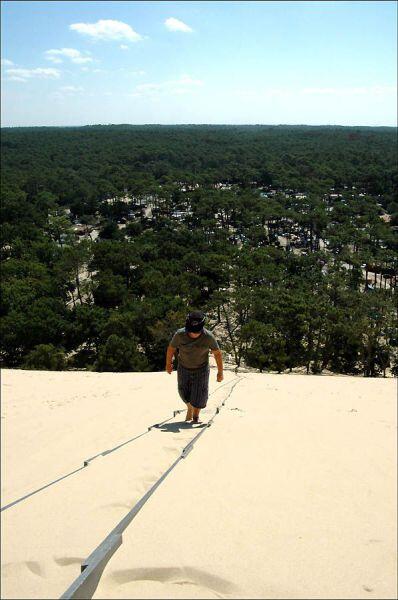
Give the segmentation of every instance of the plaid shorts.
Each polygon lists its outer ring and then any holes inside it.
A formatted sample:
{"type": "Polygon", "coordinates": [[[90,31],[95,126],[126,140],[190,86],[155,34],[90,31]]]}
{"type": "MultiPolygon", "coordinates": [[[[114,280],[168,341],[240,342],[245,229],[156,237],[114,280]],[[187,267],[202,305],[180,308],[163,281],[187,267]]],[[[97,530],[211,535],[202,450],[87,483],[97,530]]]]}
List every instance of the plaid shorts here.
{"type": "Polygon", "coordinates": [[[184,368],[179,362],[177,368],[178,391],[181,398],[185,403],[189,403],[196,408],[205,408],[207,404],[208,396],[210,368],[208,364],[196,370],[191,370],[184,368]]]}

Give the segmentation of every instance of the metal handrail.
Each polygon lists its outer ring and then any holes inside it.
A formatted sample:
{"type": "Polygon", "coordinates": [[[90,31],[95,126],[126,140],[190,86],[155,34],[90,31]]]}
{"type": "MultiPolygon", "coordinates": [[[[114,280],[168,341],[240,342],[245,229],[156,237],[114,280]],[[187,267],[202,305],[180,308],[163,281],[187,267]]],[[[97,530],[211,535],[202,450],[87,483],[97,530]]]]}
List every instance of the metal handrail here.
{"type": "MultiPolygon", "coordinates": [[[[108,450],[99,453],[83,461],[83,466],[76,469],[66,474],[61,476],[55,480],[46,484],[35,490],[15,500],[0,508],[0,513],[23,501],[45,489],[82,470],[90,464],[95,459],[101,456],[105,456],[134,441],[150,432],[152,429],[157,428],[174,418],[178,414],[185,411],[185,409],[173,410],[173,416],[170,417],[159,423],[148,426],[147,430],[128,440],[108,450]]],[[[225,385],[230,384],[230,380],[220,386],[208,396],[212,395],[225,385]]]]}

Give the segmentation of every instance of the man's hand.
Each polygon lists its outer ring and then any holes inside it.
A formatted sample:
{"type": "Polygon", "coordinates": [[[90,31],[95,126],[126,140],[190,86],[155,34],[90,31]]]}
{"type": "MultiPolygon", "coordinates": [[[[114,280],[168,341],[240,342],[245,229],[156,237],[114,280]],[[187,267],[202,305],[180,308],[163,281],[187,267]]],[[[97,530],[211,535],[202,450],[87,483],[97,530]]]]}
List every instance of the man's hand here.
{"type": "Polygon", "coordinates": [[[212,352],[215,358],[217,365],[218,370],[217,377],[217,382],[221,382],[223,379],[223,365],[222,354],[220,350],[218,349],[214,349],[216,350],[212,350],[212,352]]]}
{"type": "Polygon", "coordinates": [[[176,351],[177,350],[173,347],[169,345],[167,349],[166,360],[166,365],[165,369],[170,375],[173,371],[173,357],[176,351]]]}

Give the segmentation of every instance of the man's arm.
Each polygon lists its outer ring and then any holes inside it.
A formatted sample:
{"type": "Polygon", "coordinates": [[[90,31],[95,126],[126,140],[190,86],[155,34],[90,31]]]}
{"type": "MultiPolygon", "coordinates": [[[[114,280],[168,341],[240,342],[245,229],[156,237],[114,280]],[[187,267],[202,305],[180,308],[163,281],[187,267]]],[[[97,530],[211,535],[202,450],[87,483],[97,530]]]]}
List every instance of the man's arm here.
{"type": "Polygon", "coordinates": [[[217,364],[218,372],[217,377],[217,381],[219,382],[223,380],[223,362],[221,350],[217,349],[215,350],[211,350],[212,353],[215,358],[217,364]]]}
{"type": "Polygon", "coordinates": [[[170,374],[171,374],[173,370],[173,366],[172,362],[174,354],[175,354],[176,350],[173,346],[169,345],[167,349],[166,361],[166,365],[165,370],[170,374]]]}

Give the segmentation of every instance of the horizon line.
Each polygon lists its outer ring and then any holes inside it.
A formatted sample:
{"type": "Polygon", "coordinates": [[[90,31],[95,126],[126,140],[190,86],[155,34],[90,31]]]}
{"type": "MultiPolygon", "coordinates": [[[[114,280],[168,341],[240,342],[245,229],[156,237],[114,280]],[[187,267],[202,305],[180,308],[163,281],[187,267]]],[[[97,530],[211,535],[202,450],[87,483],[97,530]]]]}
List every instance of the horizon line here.
{"type": "Polygon", "coordinates": [[[275,124],[269,123],[90,123],[85,124],[65,125],[0,125],[0,129],[35,128],[65,128],[88,127],[110,127],[115,126],[146,127],[152,126],[161,127],[204,127],[202,126],[211,127],[330,127],[353,128],[384,128],[397,129],[398,125],[364,125],[352,124],[348,125],[334,124],[322,124],[292,123],[279,123],[275,124]]]}

